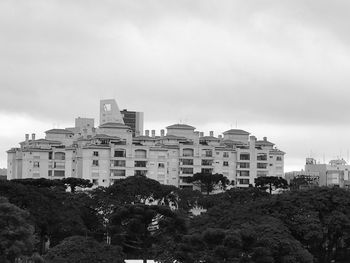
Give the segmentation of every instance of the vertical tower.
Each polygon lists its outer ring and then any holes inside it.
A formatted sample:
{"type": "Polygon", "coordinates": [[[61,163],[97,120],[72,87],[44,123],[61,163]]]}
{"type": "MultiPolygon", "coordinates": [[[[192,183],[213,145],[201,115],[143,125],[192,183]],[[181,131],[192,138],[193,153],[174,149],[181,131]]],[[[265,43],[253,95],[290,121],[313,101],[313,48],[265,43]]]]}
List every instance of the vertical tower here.
{"type": "Polygon", "coordinates": [[[121,114],[118,106],[115,100],[113,99],[107,99],[105,100],[101,100],[100,103],[100,125],[104,124],[109,122],[120,123],[124,124],[123,118],[121,114]]]}
{"type": "Polygon", "coordinates": [[[128,111],[127,109],[124,109],[121,113],[125,124],[129,126],[132,130],[133,132],[133,136],[136,136],[143,135],[143,122],[144,124],[143,112],[128,111]]]}

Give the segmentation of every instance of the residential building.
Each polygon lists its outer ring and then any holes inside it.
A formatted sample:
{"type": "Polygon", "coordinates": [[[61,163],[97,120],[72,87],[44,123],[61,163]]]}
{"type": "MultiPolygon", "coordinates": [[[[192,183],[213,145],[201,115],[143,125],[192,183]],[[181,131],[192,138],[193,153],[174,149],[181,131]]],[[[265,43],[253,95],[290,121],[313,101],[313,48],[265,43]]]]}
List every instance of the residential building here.
{"type": "Polygon", "coordinates": [[[76,118],[75,127],[63,129],[52,129],[47,131],[44,139],[36,139],[34,133],[29,140],[29,134],[25,134],[25,139],[18,148],[13,148],[8,151],[8,168],[7,179],[26,178],[42,178],[57,179],[67,177],[74,177],[87,179],[100,186],[108,186],[116,180],[135,175],[141,175],[158,181],[163,184],[173,185],[182,188],[190,188],[194,186],[186,179],[196,173],[219,173],[224,175],[238,187],[247,187],[254,184],[254,179],[260,176],[284,176],[284,153],[276,148],[266,137],[259,141],[247,131],[236,129],[231,129],[216,137],[212,131],[206,137],[203,132],[196,131],[195,127],[184,124],[178,124],[170,125],[157,136],[155,130],[146,130],[145,135],[133,136],[133,131],[121,118],[120,110],[114,117],[118,106],[110,100],[103,100],[101,104],[101,123],[95,129],[93,119],[83,118],[76,118]]]}

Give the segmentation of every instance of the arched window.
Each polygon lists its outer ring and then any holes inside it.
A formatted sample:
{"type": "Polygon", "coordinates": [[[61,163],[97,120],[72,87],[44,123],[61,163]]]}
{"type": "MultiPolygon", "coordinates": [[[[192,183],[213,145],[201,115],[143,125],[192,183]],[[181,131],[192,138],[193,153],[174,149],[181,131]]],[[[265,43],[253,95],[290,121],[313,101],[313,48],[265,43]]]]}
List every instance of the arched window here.
{"type": "Polygon", "coordinates": [[[139,149],[135,150],[135,158],[147,158],[147,151],[142,149],[139,149]]]}
{"type": "Polygon", "coordinates": [[[187,148],[189,149],[183,149],[183,156],[186,157],[193,157],[194,155],[194,150],[192,149],[187,148]]]}

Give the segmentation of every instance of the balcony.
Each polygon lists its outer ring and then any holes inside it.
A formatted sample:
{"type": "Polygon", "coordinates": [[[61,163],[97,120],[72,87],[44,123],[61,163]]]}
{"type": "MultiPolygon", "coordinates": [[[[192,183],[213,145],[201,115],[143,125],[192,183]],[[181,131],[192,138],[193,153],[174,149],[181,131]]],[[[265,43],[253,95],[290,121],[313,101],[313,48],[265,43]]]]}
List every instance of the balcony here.
{"type": "Polygon", "coordinates": [[[138,167],[145,168],[147,167],[147,161],[135,161],[134,163],[134,167],[138,167]]]}
{"type": "Polygon", "coordinates": [[[201,163],[202,166],[212,166],[213,162],[212,160],[202,160],[201,163]]]}
{"type": "Polygon", "coordinates": [[[180,161],[180,165],[187,165],[192,166],[193,164],[193,159],[183,159],[181,160],[180,161]]]}
{"type": "Polygon", "coordinates": [[[240,169],[249,169],[250,167],[250,163],[246,162],[248,163],[243,162],[245,163],[241,162],[243,163],[237,163],[237,168],[240,169]]]}
{"type": "Polygon", "coordinates": [[[257,160],[260,161],[267,161],[267,154],[261,154],[257,156],[257,160]]]}
{"type": "Polygon", "coordinates": [[[114,157],[121,158],[125,158],[126,156],[126,154],[124,150],[118,150],[114,151],[114,157]]]}
{"type": "Polygon", "coordinates": [[[257,169],[267,169],[267,163],[257,163],[257,169]]]}
{"type": "Polygon", "coordinates": [[[250,154],[240,154],[240,160],[250,160],[250,154]]]}

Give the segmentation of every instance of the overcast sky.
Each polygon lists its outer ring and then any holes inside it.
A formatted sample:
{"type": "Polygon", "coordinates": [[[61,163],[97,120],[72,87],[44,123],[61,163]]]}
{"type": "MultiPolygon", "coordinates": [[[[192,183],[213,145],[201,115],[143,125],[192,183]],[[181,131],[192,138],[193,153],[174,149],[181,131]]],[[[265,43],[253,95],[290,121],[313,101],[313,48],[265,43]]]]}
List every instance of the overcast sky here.
{"type": "Polygon", "coordinates": [[[311,156],[323,162],[340,156],[347,160],[350,147],[350,33],[350,1],[332,0],[248,0],[235,1],[175,0],[170,1],[62,0],[0,0],[0,167],[6,167],[6,150],[19,144],[25,133],[37,132],[37,137],[43,137],[45,130],[55,127],[63,128],[74,124],[74,117],[95,117],[98,126],[99,99],[115,98],[121,108],[145,112],[145,128],[158,130],[167,125],[181,122],[195,126],[200,131],[214,130],[216,135],[236,126],[250,132],[259,139],[265,136],[286,153],[285,166],[286,171],[303,169],[305,157],[311,156]]]}

